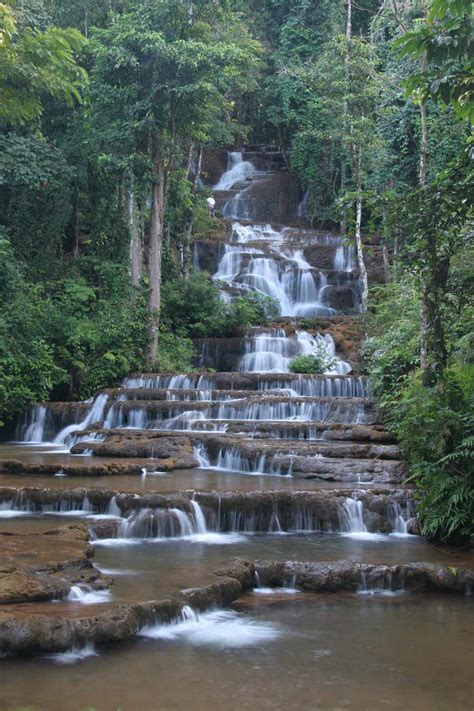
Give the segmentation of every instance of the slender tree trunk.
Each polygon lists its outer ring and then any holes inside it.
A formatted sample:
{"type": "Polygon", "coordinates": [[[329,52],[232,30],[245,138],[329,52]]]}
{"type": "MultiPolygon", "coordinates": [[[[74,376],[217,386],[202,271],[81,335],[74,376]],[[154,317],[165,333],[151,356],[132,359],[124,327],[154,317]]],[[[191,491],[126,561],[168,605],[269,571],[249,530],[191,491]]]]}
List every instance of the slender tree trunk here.
{"type": "MultiPolygon", "coordinates": [[[[191,256],[191,239],[195,216],[193,210],[191,216],[191,217],[184,231],[183,240],[181,246],[181,273],[184,278],[189,278],[190,266],[192,261],[191,256]]],[[[194,174],[192,188],[192,193],[196,195],[202,170],[203,147],[200,143],[198,150],[195,172],[194,174]]]]}
{"type": "Polygon", "coordinates": [[[141,218],[139,212],[134,192],[131,186],[128,192],[129,231],[130,237],[129,259],[130,269],[130,278],[132,289],[132,300],[135,301],[142,274],[143,266],[142,226],[141,218]]]}
{"type": "Polygon", "coordinates": [[[72,230],[72,242],[71,249],[73,257],[77,259],[79,252],[79,189],[77,185],[74,187],[73,200],[72,230]]]}
{"type": "Polygon", "coordinates": [[[391,279],[390,261],[389,244],[389,231],[387,225],[387,220],[388,216],[386,207],[383,211],[383,236],[382,251],[384,270],[385,282],[388,283],[391,279]]]}
{"type": "MultiPolygon", "coordinates": [[[[421,293],[420,298],[420,365],[422,372],[422,381],[425,386],[430,387],[436,384],[442,389],[444,388],[444,371],[446,363],[446,354],[444,330],[441,314],[441,305],[447,286],[447,280],[449,268],[449,260],[444,261],[438,259],[436,234],[431,233],[426,236],[426,248],[421,256],[423,263],[420,272],[421,293]]],[[[423,100],[420,107],[421,133],[419,163],[420,211],[425,209],[424,202],[424,193],[427,185],[428,145],[428,132],[426,106],[423,100]]],[[[403,33],[407,33],[408,29],[400,18],[399,12],[396,0],[392,0],[393,14],[403,33]]],[[[426,59],[422,59],[420,68],[422,72],[426,66],[426,59]]]]}
{"type": "Polygon", "coordinates": [[[157,359],[161,296],[161,265],[163,241],[164,216],[166,188],[165,183],[166,173],[162,155],[158,150],[154,163],[154,182],[152,190],[151,218],[149,240],[149,309],[151,317],[150,342],[147,360],[148,365],[153,366],[157,359]]]}
{"type": "Polygon", "coordinates": [[[361,149],[359,149],[357,158],[356,173],[356,187],[357,191],[356,206],[356,228],[355,232],[356,240],[360,282],[361,286],[361,291],[362,311],[366,313],[369,292],[367,271],[364,258],[362,238],[361,235],[362,209],[362,183],[361,176],[362,160],[361,149]]]}
{"type": "MultiPolygon", "coordinates": [[[[347,45],[344,63],[344,72],[345,94],[347,96],[350,78],[350,44],[352,37],[352,0],[347,0],[347,12],[346,35],[347,45]]],[[[347,165],[344,144],[342,141],[341,146],[341,196],[345,193],[347,178],[347,165]]],[[[347,208],[343,206],[343,210],[340,222],[340,231],[343,236],[347,233],[347,208]]],[[[344,98],[343,109],[343,135],[347,135],[348,111],[347,98],[344,98]]]]}

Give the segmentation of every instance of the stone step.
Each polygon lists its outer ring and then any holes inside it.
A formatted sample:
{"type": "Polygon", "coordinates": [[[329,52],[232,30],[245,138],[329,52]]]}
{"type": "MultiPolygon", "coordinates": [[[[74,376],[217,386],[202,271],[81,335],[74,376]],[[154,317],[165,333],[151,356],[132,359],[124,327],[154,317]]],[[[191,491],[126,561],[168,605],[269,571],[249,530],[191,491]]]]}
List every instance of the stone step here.
{"type": "Polygon", "coordinates": [[[183,432],[183,438],[169,437],[155,438],[148,436],[147,431],[137,433],[132,430],[103,430],[105,441],[89,442],[80,442],[71,449],[76,454],[83,453],[84,449],[89,449],[98,456],[107,456],[114,457],[121,456],[138,458],[159,457],[170,452],[177,453],[181,441],[185,447],[188,439],[196,446],[203,445],[210,458],[218,456],[221,451],[232,449],[246,459],[257,459],[263,455],[267,458],[297,457],[313,457],[317,456],[341,459],[341,458],[399,460],[401,456],[399,448],[395,444],[375,443],[363,443],[344,440],[327,441],[319,440],[277,440],[267,439],[263,441],[227,432],[218,434],[212,432],[204,433],[183,432]]]}
{"type": "MultiPolygon", "coordinates": [[[[264,420],[316,420],[336,422],[353,422],[371,424],[379,421],[373,401],[366,398],[315,398],[285,397],[263,394],[258,396],[225,402],[186,402],[159,400],[135,401],[117,401],[108,408],[105,420],[105,426],[111,429],[130,426],[145,429],[153,427],[167,419],[179,418],[183,416],[188,419],[240,419],[253,421],[264,420]]],[[[169,429],[187,429],[180,423],[175,427],[168,422],[169,429]]]]}
{"type": "MultiPolygon", "coordinates": [[[[380,424],[372,424],[329,423],[317,421],[295,422],[232,420],[216,420],[190,420],[188,430],[172,432],[173,437],[187,437],[193,434],[199,434],[200,440],[207,434],[221,433],[253,440],[312,441],[391,444],[395,442],[394,437],[380,424]]],[[[92,439],[96,437],[106,439],[110,437],[137,438],[143,437],[152,444],[156,441],[170,436],[170,432],[166,430],[151,430],[134,428],[108,429],[92,428],[80,431],[81,436],[92,439]]],[[[82,442],[74,447],[74,451],[80,452],[88,448],[87,442],[82,442]]]]}
{"type": "Polygon", "coordinates": [[[323,375],[280,373],[261,373],[216,372],[212,373],[184,373],[180,374],[172,373],[137,373],[129,375],[123,382],[122,387],[126,389],[163,389],[178,390],[182,388],[188,390],[192,389],[230,391],[263,391],[280,387],[304,390],[303,395],[311,395],[326,389],[352,390],[357,392],[357,396],[364,396],[367,386],[367,380],[366,376],[340,375],[323,375]]]}
{"type": "MultiPolygon", "coordinates": [[[[297,397],[314,400],[317,395],[304,395],[289,387],[287,388],[275,386],[264,391],[258,390],[234,390],[163,388],[159,389],[149,388],[120,388],[103,391],[115,402],[124,401],[156,401],[179,402],[183,401],[220,402],[250,398],[257,398],[274,396],[283,397],[297,397]]],[[[326,391],[323,397],[355,397],[352,393],[348,394],[340,392],[334,395],[326,391]]],[[[324,383],[320,384],[324,389],[324,383]]]]}

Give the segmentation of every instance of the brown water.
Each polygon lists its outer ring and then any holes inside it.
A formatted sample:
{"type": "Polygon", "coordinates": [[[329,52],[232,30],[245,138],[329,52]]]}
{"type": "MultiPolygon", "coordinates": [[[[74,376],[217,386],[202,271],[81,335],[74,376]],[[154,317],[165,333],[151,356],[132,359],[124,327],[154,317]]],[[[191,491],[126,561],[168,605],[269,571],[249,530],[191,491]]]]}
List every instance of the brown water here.
{"type": "MultiPolygon", "coordinates": [[[[79,476],[29,475],[0,473],[0,486],[11,486],[16,487],[29,486],[63,488],[86,486],[103,488],[122,491],[137,491],[152,490],[164,492],[189,489],[198,490],[237,490],[241,491],[266,490],[297,490],[370,488],[370,485],[355,483],[330,482],[266,475],[248,475],[240,473],[209,470],[191,469],[193,470],[176,470],[167,474],[140,476],[127,475],[123,476],[79,476]]],[[[51,445],[40,446],[36,445],[2,444],[0,448],[0,459],[13,459],[39,464],[56,463],[59,471],[66,464],[80,462],[82,467],[122,463],[137,464],[151,469],[153,460],[112,458],[72,455],[60,449],[51,450],[51,445]]],[[[381,484],[376,488],[389,488],[381,484]]]]}
{"type": "Polygon", "coordinates": [[[306,535],[285,535],[221,536],[221,541],[235,541],[230,543],[214,544],[177,540],[169,540],[108,547],[97,545],[94,562],[101,570],[116,577],[112,592],[115,601],[146,600],[164,596],[183,588],[197,586],[209,582],[213,572],[226,565],[235,557],[254,559],[275,559],[301,561],[321,561],[350,560],[368,563],[392,565],[413,562],[430,562],[458,566],[469,565],[474,568],[474,559],[463,552],[429,546],[422,538],[414,537],[400,539],[389,536],[378,536],[371,540],[358,540],[344,535],[315,533],[306,535]],[[115,575],[116,570],[126,574],[115,575]]]}
{"type": "Polygon", "coordinates": [[[253,595],[243,600],[240,615],[223,622],[207,618],[167,635],[170,639],[139,639],[129,644],[98,651],[100,655],[86,659],[72,667],[61,666],[48,659],[3,660],[0,692],[0,708],[5,711],[25,706],[35,711],[77,711],[91,707],[99,711],[164,711],[187,709],[202,711],[239,710],[243,707],[275,711],[320,709],[325,711],[344,709],[359,711],[403,708],[412,711],[462,711],[472,709],[474,689],[472,673],[472,641],[474,634],[474,603],[464,598],[408,595],[390,598],[366,598],[355,595],[307,595],[292,600],[289,594],[284,600],[253,595]],[[239,647],[243,640],[249,643],[239,647]]]}

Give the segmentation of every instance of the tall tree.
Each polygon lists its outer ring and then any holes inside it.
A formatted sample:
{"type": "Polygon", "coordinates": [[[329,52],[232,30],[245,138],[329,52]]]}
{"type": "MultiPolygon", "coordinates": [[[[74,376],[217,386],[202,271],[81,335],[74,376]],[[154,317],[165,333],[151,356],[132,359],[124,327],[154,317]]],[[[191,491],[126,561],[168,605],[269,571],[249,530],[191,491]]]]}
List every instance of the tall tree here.
{"type": "Polygon", "coordinates": [[[151,317],[150,345],[147,359],[150,366],[156,362],[158,339],[160,303],[161,268],[165,215],[171,174],[184,162],[189,143],[206,141],[216,115],[225,108],[228,91],[239,78],[250,77],[255,68],[259,52],[257,44],[248,38],[243,27],[238,26],[242,33],[237,43],[235,17],[225,9],[226,3],[213,0],[194,1],[191,14],[189,0],[142,2],[131,12],[118,16],[110,27],[95,33],[93,44],[95,62],[92,91],[96,114],[103,127],[104,147],[129,175],[134,173],[151,192],[148,243],[149,306],[151,317]]]}

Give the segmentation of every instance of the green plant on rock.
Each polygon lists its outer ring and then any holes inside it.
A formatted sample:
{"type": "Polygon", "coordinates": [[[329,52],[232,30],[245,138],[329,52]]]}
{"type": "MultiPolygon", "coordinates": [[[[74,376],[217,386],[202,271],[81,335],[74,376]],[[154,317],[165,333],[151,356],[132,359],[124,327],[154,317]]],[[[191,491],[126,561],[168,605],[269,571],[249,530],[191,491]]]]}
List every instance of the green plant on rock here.
{"type": "Polygon", "coordinates": [[[332,370],[337,362],[338,359],[328,354],[323,344],[318,344],[314,353],[310,354],[302,355],[296,357],[290,362],[289,366],[290,372],[301,374],[313,374],[320,375],[332,370]]]}

